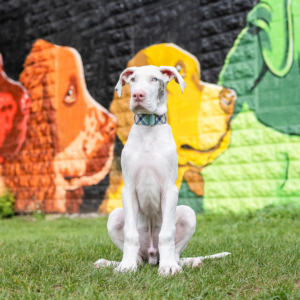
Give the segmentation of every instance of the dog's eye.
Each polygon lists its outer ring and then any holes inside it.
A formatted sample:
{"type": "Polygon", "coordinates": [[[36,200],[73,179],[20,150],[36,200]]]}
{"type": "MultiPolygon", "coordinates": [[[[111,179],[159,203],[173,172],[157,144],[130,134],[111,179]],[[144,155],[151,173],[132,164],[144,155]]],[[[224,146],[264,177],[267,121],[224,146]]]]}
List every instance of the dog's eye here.
{"type": "Polygon", "coordinates": [[[131,81],[134,82],[135,82],[135,78],[131,78],[131,81]]]}
{"type": "Polygon", "coordinates": [[[159,80],[156,78],[152,78],[152,82],[153,81],[155,82],[159,80]]]}

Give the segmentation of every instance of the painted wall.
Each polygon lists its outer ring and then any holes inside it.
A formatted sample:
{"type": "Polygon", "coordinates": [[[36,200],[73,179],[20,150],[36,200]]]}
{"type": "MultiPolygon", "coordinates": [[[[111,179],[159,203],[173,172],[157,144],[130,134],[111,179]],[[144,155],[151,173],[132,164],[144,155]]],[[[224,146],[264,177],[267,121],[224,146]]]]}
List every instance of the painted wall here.
{"type": "MultiPolygon", "coordinates": [[[[83,30],[77,28],[78,24],[60,33],[38,36],[54,43],[41,40],[30,42],[23,69],[9,62],[8,43],[0,40],[0,50],[8,60],[8,70],[14,77],[14,70],[22,70],[18,83],[8,79],[3,70],[0,75],[21,91],[23,96],[18,96],[4,85],[0,86],[1,122],[5,125],[0,133],[0,145],[2,182],[13,190],[17,199],[15,211],[35,210],[38,206],[48,212],[72,212],[97,211],[107,213],[120,206],[123,183],[120,164],[120,155],[133,121],[133,114],[128,110],[129,88],[125,85],[122,97],[118,98],[113,89],[120,73],[126,66],[169,65],[176,67],[188,85],[182,95],[174,81],[167,86],[168,98],[168,122],[172,129],[177,148],[179,163],[179,204],[190,205],[197,213],[206,210],[217,212],[240,211],[259,208],[272,203],[300,202],[300,150],[299,39],[297,31],[300,27],[300,0],[274,0],[255,3],[248,1],[187,1],[183,4],[172,3],[164,16],[157,11],[161,4],[154,3],[109,5],[99,24],[91,17],[82,17],[83,30]],[[97,31],[106,31],[107,45],[96,44],[97,31]],[[149,25],[140,29],[145,19],[138,18],[138,13],[145,15],[148,11],[149,25]],[[58,46],[67,42],[74,48],[58,46]],[[161,19],[153,25],[149,20],[161,19]],[[89,89],[94,98],[87,91],[85,77],[89,89]]],[[[75,19],[84,13],[71,11],[75,19]]],[[[86,0],[84,5],[98,5],[86,0]]],[[[6,37],[5,32],[0,30],[0,37],[6,37]]],[[[45,26],[54,22],[48,19],[45,26]]],[[[99,15],[104,14],[99,6],[99,15]]],[[[20,10],[27,17],[28,12],[20,10]]]]}
{"type": "Polygon", "coordinates": [[[205,209],[216,211],[235,211],[259,208],[276,203],[295,202],[300,203],[300,74],[300,38],[299,34],[300,26],[300,0],[272,0],[259,2],[247,16],[247,26],[239,35],[226,58],[225,63],[219,78],[219,84],[235,89],[238,96],[234,117],[231,123],[232,132],[230,145],[227,151],[202,172],[205,183],[204,204],[205,209]]]}
{"type": "MultiPolygon", "coordinates": [[[[128,62],[127,67],[150,65],[160,66],[164,65],[175,66],[184,79],[187,85],[183,95],[174,80],[167,85],[167,121],[172,130],[177,149],[179,167],[177,185],[180,190],[179,199],[179,204],[185,204],[190,206],[199,213],[203,210],[203,194],[205,187],[201,173],[204,168],[211,163],[228,148],[231,134],[230,123],[233,114],[236,97],[235,91],[218,85],[201,81],[200,76],[201,71],[199,62],[195,56],[174,44],[157,44],[140,51],[128,62]]],[[[125,85],[120,99],[115,91],[110,110],[118,119],[118,127],[117,134],[120,140],[125,144],[131,127],[134,123],[133,114],[129,109],[128,105],[130,98],[129,86],[125,85]]],[[[110,174],[110,184],[106,194],[106,198],[99,210],[110,213],[114,208],[122,206],[121,197],[121,191],[124,185],[122,177],[120,162],[120,156],[115,156],[114,167],[110,174]]]]}
{"type": "Polygon", "coordinates": [[[56,46],[43,40],[38,40],[33,44],[32,49],[24,64],[24,69],[20,76],[20,83],[14,82],[8,78],[2,69],[0,75],[0,96],[2,129],[0,150],[2,155],[1,178],[6,188],[12,189],[16,199],[15,206],[15,212],[28,212],[40,209],[46,212],[69,213],[78,212],[82,201],[83,187],[99,183],[108,173],[112,165],[116,126],[116,118],[94,100],[86,89],[81,58],[74,48],[56,46]]]}

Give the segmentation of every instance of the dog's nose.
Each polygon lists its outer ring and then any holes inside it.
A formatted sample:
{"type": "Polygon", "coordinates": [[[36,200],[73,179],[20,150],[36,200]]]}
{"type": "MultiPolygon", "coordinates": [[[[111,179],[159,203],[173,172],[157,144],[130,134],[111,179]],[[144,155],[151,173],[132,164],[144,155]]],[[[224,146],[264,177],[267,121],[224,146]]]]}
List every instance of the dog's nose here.
{"type": "Polygon", "coordinates": [[[144,100],[146,95],[144,91],[140,89],[141,90],[138,90],[134,91],[133,95],[133,99],[138,102],[141,101],[143,101],[144,100]]]}

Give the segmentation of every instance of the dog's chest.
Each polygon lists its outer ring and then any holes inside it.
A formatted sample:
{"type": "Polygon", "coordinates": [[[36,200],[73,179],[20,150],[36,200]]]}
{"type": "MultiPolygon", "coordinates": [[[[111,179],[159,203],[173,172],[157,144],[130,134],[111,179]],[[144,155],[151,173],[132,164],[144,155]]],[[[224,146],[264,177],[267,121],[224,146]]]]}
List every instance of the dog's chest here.
{"type": "Polygon", "coordinates": [[[161,196],[163,188],[162,182],[164,182],[164,177],[163,162],[164,158],[158,155],[158,147],[157,142],[152,140],[150,136],[146,136],[143,140],[140,145],[139,151],[137,152],[136,159],[134,163],[134,186],[138,201],[141,212],[148,215],[156,214],[160,212],[161,202],[161,196]]]}
{"type": "MultiPolygon", "coordinates": [[[[125,181],[127,179],[136,181],[142,172],[149,175],[158,177],[162,180],[170,177],[170,172],[177,171],[177,163],[178,165],[176,146],[172,134],[170,126],[166,124],[164,125],[158,125],[153,127],[133,125],[129,135],[128,140],[122,152],[121,160],[123,176],[125,181]]],[[[147,175],[142,178],[146,179],[147,175]]]]}
{"type": "Polygon", "coordinates": [[[161,205],[161,201],[162,187],[159,180],[160,176],[152,167],[148,169],[140,170],[136,180],[136,184],[135,189],[140,209],[144,215],[149,215],[156,214],[160,212],[161,205]]]}
{"type": "Polygon", "coordinates": [[[178,165],[176,147],[169,125],[159,125],[152,128],[145,126],[133,126],[126,144],[123,150],[121,159],[123,176],[125,185],[125,188],[130,188],[137,196],[140,208],[144,214],[160,213],[161,199],[164,189],[171,184],[174,184],[177,178],[177,171],[178,165]]]}

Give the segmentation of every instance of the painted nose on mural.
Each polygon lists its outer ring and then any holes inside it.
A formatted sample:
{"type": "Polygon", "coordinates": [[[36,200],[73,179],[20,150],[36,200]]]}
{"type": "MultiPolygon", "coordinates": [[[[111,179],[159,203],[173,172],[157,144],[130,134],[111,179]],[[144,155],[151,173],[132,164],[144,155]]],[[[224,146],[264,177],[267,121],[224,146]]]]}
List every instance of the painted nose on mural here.
{"type": "Polygon", "coordinates": [[[135,91],[134,91],[133,95],[133,99],[137,102],[142,102],[145,98],[146,95],[144,91],[140,89],[135,91]]]}

